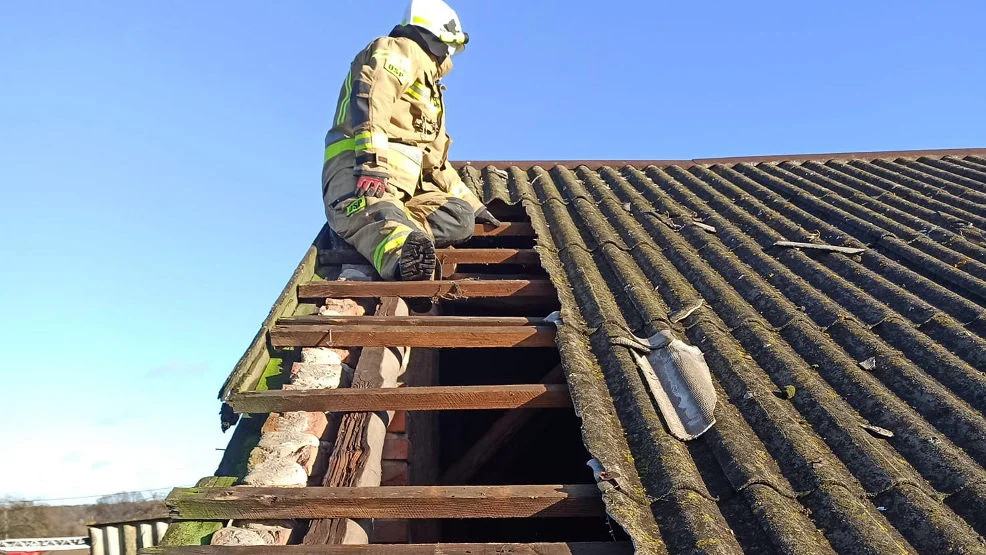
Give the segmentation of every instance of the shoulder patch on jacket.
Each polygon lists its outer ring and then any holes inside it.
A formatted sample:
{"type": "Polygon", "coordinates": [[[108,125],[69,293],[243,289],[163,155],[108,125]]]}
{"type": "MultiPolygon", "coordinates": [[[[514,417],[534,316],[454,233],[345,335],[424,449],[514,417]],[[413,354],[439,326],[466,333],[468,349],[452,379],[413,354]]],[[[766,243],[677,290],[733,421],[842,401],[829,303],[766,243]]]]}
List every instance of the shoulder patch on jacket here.
{"type": "Polygon", "coordinates": [[[406,85],[411,75],[411,63],[410,59],[398,53],[387,51],[379,51],[373,55],[381,58],[381,63],[384,69],[395,76],[402,85],[406,85]]]}

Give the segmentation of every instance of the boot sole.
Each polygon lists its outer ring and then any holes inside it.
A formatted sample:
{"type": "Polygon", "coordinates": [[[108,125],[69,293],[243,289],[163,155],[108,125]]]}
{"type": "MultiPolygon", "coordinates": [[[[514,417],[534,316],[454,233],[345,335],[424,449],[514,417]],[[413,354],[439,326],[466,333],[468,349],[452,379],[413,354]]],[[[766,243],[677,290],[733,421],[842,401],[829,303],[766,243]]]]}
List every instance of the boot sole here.
{"type": "Polygon", "coordinates": [[[400,276],[402,281],[420,281],[432,279],[436,265],[435,247],[431,240],[425,233],[417,231],[410,234],[403,245],[399,262],[400,276]]]}

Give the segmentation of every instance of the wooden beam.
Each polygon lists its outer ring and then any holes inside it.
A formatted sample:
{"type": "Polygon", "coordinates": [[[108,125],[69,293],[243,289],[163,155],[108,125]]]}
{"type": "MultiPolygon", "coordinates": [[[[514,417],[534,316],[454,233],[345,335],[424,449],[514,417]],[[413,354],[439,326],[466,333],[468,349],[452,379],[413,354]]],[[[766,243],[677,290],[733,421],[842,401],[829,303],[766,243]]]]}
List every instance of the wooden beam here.
{"type": "Polygon", "coordinates": [[[303,325],[330,325],[334,326],[353,325],[411,326],[474,326],[481,327],[504,326],[539,326],[546,325],[546,320],[542,317],[457,316],[321,316],[313,315],[311,316],[297,316],[278,319],[276,324],[280,326],[303,325]]]}
{"type": "Polygon", "coordinates": [[[439,263],[478,264],[504,264],[537,265],[541,262],[538,253],[532,249],[504,249],[460,248],[456,249],[437,249],[436,258],[439,263]]]}
{"type": "Polygon", "coordinates": [[[310,553],[314,555],[632,555],[634,546],[629,542],[574,542],[572,543],[541,543],[521,544],[499,543],[481,544],[477,543],[467,544],[442,543],[438,544],[366,545],[285,546],[273,549],[269,546],[248,546],[231,547],[209,546],[157,547],[144,548],[141,553],[147,555],[254,555],[273,552],[278,553],[295,554],[310,553]]]}
{"type": "MultiPolygon", "coordinates": [[[[441,484],[454,485],[468,483],[475,475],[498,451],[505,444],[521,429],[527,424],[534,415],[534,411],[528,410],[513,410],[506,413],[490,426],[481,438],[445,472],[441,479],[441,484]]],[[[562,366],[558,365],[541,379],[541,384],[550,384],[565,383],[562,366]]]]}
{"type": "MultiPolygon", "coordinates": [[[[195,544],[208,543],[214,533],[223,527],[223,522],[207,521],[185,521],[174,523],[170,525],[160,541],[161,545],[168,546],[191,545],[195,544]]],[[[201,488],[228,487],[233,485],[238,479],[237,477],[213,477],[205,477],[198,481],[196,487],[201,488]]]]}
{"type": "Polygon", "coordinates": [[[278,348],[291,346],[300,347],[398,347],[461,348],[510,347],[553,347],[556,330],[554,325],[536,326],[496,326],[486,327],[464,326],[433,326],[321,325],[276,326],[270,333],[271,343],[278,348]]]}
{"type": "Polygon", "coordinates": [[[467,272],[459,272],[456,264],[456,271],[448,274],[443,273],[443,280],[450,281],[459,281],[463,282],[470,281],[502,281],[506,280],[515,281],[523,281],[543,279],[544,273],[539,269],[528,272],[507,274],[497,273],[467,272]]]}
{"type": "Polygon", "coordinates": [[[496,518],[601,517],[605,514],[599,490],[595,484],[583,485],[459,486],[418,486],[267,488],[242,487],[222,488],[177,488],[165,500],[173,518],[179,520],[277,519],[370,518],[431,519],[496,518]]]}
{"type": "Polygon", "coordinates": [[[319,412],[370,412],[404,410],[474,410],[530,408],[562,408],[571,406],[567,385],[527,384],[523,385],[455,386],[384,388],[255,391],[236,394],[228,401],[236,413],[261,413],[298,411],[319,412]]]}
{"type": "Polygon", "coordinates": [[[550,281],[546,279],[534,279],[530,280],[478,280],[444,281],[388,282],[325,281],[317,281],[299,285],[298,294],[300,299],[393,297],[441,298],[454,299],[484,297],[526,297],[554,298],[556,293],[550,281]]]}
{"type": "MultiPolygon", "coordinates": [[[[439,423],[440,413],[432,411],[414,411],[407,413],[407,434],[409,445],[408,461],[409,468],[407,485],[416,486],[439,485],[440,467],[440,451],[441,445],[439,423]]],[[[412,354],[404,376],[404,382],[407,387],[430,387],[439,385],[439,349],[412,349],[412,354]]],[[[432,543],[440,540],[441,520],[418,519],[404,522],[409,537],[402,543],[432,543]]],[[[374,534],[378,529],[378,525],[383,520],[374,520],[374,534]]],[[[432,311],[437,313],[439,306],[432,311]]]]}
{"type": "Polygon", "coordinates": [[[324,545],[288,546],[273,548],[269,546],[241,546],[237,547],[203,546],[159,547],[144,548],[141,553],[147,555],[256,555],[270,553],[329,555],[632,555],[633,549],[631,542],[574,542],[572,543],[541,543],[521,544],[499,543],[482,544],[478,543],[464,544],[444,543],[436,544],[370,545],[324,545]]]}
{"type": "Polygon", "coordinates": [[[513,222],[505,222],[499,227],[494,227],[483,224],[476,224],[474,231],[473,237],[487,237],[491,236],[506,237],[531,237],[535,236],[533,228],[530,223],[513,222]]]}
{"type": "MultiPolygon", "coordinates": [[[[503,264],[536,265],[541,262],[538,253],[532,249],[498,248],[442,248],[436,250],[436,258],[439,263],[484,264],[503,264]]],[[[358,251],[346,249],[336,249],[326,250],[318,250],[318,262],[323,265],[340,264],[370,264],[358,251]]]]}
{"type": "MultiPolygon", "coordinates": [[[[380,486],[383,477],[384,467],[383,454],[387,430],[395,412],[351,412],[342,415],[327,469],[322,482],[322,486],[331,487],[380,486]]],[[[361,352],[351,387],[355,390],[364,389],[396,388],[404,367],[404,357],[409,356],[409,349],[377,348],[364,348],[361,352]]],[[[372,526],[372,520],[354,521],[347,519],[320,519],[311,522],[303,540],[304,544],[358,544],[367,543],[372,526]]],[[[374,313],[381,317],[408,316],[406,304],[398,298],[383,297],[374,313]]]]}

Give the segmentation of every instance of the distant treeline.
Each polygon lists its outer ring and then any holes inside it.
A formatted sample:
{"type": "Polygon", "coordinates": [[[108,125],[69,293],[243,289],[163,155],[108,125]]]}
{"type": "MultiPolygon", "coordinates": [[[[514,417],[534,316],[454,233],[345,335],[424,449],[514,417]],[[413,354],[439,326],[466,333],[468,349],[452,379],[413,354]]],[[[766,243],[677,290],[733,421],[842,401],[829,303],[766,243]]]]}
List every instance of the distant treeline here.
{"type": "Polygon", "coordinates": [[[14,500],[0,500],[0,539],[81,536],[88,535],[87,524],[93,522],[111,522],[158,519],[168,514],[162,499],[148,500],[143,494],[136,492],[126,492],[100,497],[94,505],[52,506],[14,500]]]}

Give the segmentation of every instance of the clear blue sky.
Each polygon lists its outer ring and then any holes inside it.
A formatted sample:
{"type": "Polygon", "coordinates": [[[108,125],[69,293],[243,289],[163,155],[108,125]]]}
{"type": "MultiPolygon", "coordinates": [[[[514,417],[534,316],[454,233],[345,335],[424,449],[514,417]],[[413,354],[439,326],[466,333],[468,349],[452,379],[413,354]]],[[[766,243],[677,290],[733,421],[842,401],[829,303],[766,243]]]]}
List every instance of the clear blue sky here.
{"type": "MultiPolygon", "coordinates": [[[[217,391],[324,219],[318,191],[322,143],[342,78],[354,53],[402,19],[404,1],[237,2],[29,1],[5,1],[0,30],[0,344],[2,354],[0,496],[65,497],[186,484],[212,472],[226,440],[219,432],[217,391]]],[[[758,154],[986,146],[986,39],[983,2],[608,2],[508,1],[454,3],[474,41],[445,82],[454,159],[666,159],[758,154]]]]}

